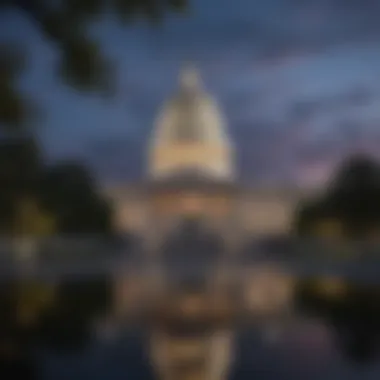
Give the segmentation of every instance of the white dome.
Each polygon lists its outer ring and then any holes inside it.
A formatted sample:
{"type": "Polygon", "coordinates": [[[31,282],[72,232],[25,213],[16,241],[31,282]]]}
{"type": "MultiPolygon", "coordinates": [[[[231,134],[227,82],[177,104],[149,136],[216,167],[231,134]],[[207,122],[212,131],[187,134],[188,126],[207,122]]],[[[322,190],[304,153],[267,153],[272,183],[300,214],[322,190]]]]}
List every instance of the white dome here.
{"type": "Polygon", "coordinates": [[[220,144],[229,145],[229,140],[226,134],[224,121],[220,111],[214,99],[203,90],[201,80],[199,74],[195,68],[191,67],[187,67],[181,71],[179,81],[180,85],[178,93],[165,104],[158,118],[156,127],[152,143],[156,145],[159,144],[169,144],[181,142],[191,142],[220,144]]]}
{"type": "Polygon", "coordinates": [[[184,169],[195,169],[209,174],[213,177],[228,179],[233,177],[232,158],[232,149],[230,141],[226,132],[224,120],[214,99],[203,90],[202,84],[199,74],[195,68],[187,66],[181,71],[179,79],[179,88],[176,94],[164,104],[163,108],[159,115],[154,129],[150,146],[150,163],[149,172],[150,176],[155,178],[169,175],[184,169]]]}

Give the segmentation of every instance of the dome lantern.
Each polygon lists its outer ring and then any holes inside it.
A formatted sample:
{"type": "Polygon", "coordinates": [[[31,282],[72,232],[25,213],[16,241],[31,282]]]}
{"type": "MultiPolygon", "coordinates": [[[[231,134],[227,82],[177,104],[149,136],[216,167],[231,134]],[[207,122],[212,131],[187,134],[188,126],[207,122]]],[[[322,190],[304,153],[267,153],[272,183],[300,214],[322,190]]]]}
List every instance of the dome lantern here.
{"type": "Polygon", "coordinates": [[[180,89],[184,91],[200,91],[202,87],[201,80],[199,72],[193,64],[187,64],[181,69],[179,79],[180,89]]]}

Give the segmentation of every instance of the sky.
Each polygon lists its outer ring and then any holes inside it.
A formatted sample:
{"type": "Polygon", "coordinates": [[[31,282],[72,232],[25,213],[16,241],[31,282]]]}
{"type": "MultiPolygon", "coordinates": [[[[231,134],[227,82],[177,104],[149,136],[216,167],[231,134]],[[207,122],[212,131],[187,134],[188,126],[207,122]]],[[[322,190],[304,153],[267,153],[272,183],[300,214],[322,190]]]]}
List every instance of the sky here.
{"type": "Polygon", "coordinates": [[[23,14],[11,11],[0,16],[0,41],[12,41],[25,47],[29,54],[28,67],[20,80],[20,88],[43,107],[44,117],[36,131],[48,156],[57,159],[76,157],[87,162],[102,181],[128,181],[143,176],[146,143],[160,106],[175,88],[179,68],[183,62],[191,60],[198,65],[207,89],[215,96],[226,119],[229,131],[237,147],[238,165],[242,180],[252,182],[294,183],[303,186],[324,183],[341,160],[352,152],[363,151],[380,156],[380,0],[190,0],[189,12],[184,16],[171,15],[160,28],[153,28],[143,22],[121,27],[110,17],[106,17],[88,29],[99,41],[105,54],[115,62],[118,78],[116,95],[110,99],[80,94],[62,83],[56,74],[59,51],[45,40],[23,14]]]}

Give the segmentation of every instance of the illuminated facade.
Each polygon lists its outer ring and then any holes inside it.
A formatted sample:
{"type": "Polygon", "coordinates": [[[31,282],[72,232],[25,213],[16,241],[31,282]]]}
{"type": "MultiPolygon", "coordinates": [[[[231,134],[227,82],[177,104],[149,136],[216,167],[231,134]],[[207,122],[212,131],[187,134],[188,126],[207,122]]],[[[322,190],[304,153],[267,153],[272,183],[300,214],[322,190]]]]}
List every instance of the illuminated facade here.
{"type": "MultiPolygon", "coordinates": [[[[159,114],[148,145],[146,182],[135,186],[121,186],[109,192],[116,204],[117,217],[115,223],[118,230],[132,230],[142,237],[148,252],[153,252],[158,264],[155,272],[147,274],[149,290],[153,292],[150,301],[151,306],[162,299],[164,305],[155,307],[155,319],[150,326],[151,330],[149,347],[151,360],[160,379],[164,380],[195,379],[223,380],[227,378],[233,358],[234,334],[234,312],[245,311],[259,318],[262,313],[274,315],[291,299],[291,285],[279,278],[274,285],[265,285],[273,282],[273,275],[253,277],[254,282],[240,285],[246,294],[240,305],[234,304],[239,298],[229,294],[230,272],[225,274],[219,264],[223,261],[223,254],[237,251],[233,245],[242,243],[253,235],[282,235],[290,232],[294,210],[302,195],[293,189],[283,190],[256,188],[245,188],[239,185],[236,164],[236,153],[223,116],[216,102],[204,89],[198,73],[194,68],[187,67],[180,74],[178,89],[172,98],[165,102],[159,114]],[[207,267],[206,272],[201,275],[187,277],[180,271],[189,269],[188,258],[198,269],[207,267]],[[209,232],[214,236],[222,238],[222,249],[215,248],[216,256],[212,254],[213,249],[207,236],[209,232]],[[206,235],[199,231],[192,230],[191,223],[206,225],[206,235]],[[166,269],[179,264],[171,273],[181,272],[179,283],[176,275],[172,276],[166,269]],[[185,308],[180,307],[189,297],[192,302],[185,308]],[[178,231],[180,237],[178,246],[175,235],[178,231]],[[169,249],[167,244],[174,238],[174,242],[169,249]],[[191,236],[186,235],[190,230],[191,236]]],[[[136,295],[133,291],[126,295],[129,304],[136,295]]]]}
{"type": "Polygon", "coordinates": [[[227,124],[215,100],[205,91],[199,74],[194,67],[185,67],[180,74],[178,88],[173,97],[166,101],[160,111],[152,132],[147,151],[147,173],[145,183],[134,186],[119,186],[107,190],[117,205],[115,223],[118,230],[133,230],[141,235],[152,236],[153,230],[157,236],[162,235],[181,218],[187,215],[196,215],[218,230],[228,231],[232,226],[243,234],[284,234],[290,231],[294,210],[303,195],[299,189],[244,188],[239,186],[234,145],[228,133],[227,124]]]}

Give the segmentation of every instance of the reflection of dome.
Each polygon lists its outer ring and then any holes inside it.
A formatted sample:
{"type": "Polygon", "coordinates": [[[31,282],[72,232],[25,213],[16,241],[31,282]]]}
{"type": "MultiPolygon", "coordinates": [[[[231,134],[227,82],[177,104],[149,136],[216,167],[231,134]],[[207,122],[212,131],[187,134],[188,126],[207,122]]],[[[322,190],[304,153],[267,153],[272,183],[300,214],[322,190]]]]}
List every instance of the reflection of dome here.
{"type": "Polygon", "coordinates": [[[180,74],[178,91],[164,106],[159,116],[151,144],[151,155],[150,172],[151,176],[156,177],[184,167],[191,167],[204,170],[216,177],[230,177],[232,174],[230,141],[225,130],[224,121],[215,100],[203,90],[199,74],[194,68],[186,67],[180,74]]]}

